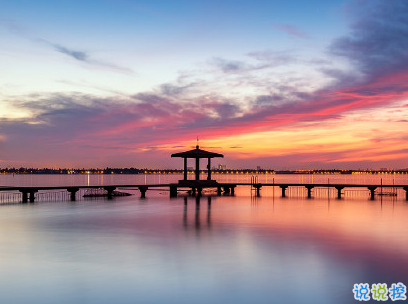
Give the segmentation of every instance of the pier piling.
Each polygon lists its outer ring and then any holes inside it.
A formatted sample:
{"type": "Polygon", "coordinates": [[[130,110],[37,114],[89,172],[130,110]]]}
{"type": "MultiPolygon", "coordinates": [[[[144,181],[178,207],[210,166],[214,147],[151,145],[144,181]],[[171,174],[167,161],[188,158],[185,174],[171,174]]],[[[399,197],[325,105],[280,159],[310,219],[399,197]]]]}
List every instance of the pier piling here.
{"type": "Polygon", "coordinates": [[[24,190],[20,190],[22,189],[18,190],[22,193],[22,201],[23,203],[27,203],[28,201],[28,191],[24,190]]]}
{"type": "Polygon", "coordinates": [[[259,197],[260,197],[260,190],[262,186],[258,184],[254,185],[254,186],[256,190],[256,196],[259,197]]]}
{"type": "Polygon", "coordinates": [[[315,187],[311,186],[306,186],[308,194],[308,198],[311,198],[311,195],[312,189],[315,187]]]}
{"type": "Polygon", "coordinates": [[[341,192],[344,187],[342,186],[335,186],[335,187],[337,190],[337,198],[340,199],[341,199],[341,192]]]}
{"type": "Polygon", "coordinates": [[[105,186],[104,188],[108,193],[107,192],[107,197],[108,199],[112,199],[113,197],[113,191],[117,188],[114,186],[105,186]]]}
{"type": "Polygon", "coordinates": [[[224,194],[229,194],[230,192],[230,187],[226,186],[222,187],[224,188],[224,194]]]}
{"type": "Polygon", "coordinates": [[[177,197],[177,186],[173,185],[171,185],[170,188],[170,197],[177,197]]]}
{"type": "Polygon", "coordinates": [[[377,187],[376,186],[372,186],[367,188],[370,190],[370,199],[373,200],[375,199],[375,191],[377,187]]]}
{"type": "Polygon", "coordinates": [[[148,190],[148,187],[144,186],[140,186],[138,187],[140,192],[141,192],[141,198],[145,198],[146,191],[148,190]]]}
{"type": "Polygon", "coordinates": [[[281,185],[280,187],[282,190],[282,197],[286,197],[286,190],[288,186],[286,185],[281,185]]]}
{"type": "Polygon", "coordinates": [[[30,190],[29,195],[30,193],[29,200],[31,203],[35,202],[35,193],[39,191],[35,189],[31,189],[33,190],[30,190]]]}
{"type": "Polygon", "coordinates": [[[79,190],[79,188],[67,188],[67,190],[70,194],[70,199],[71,201],[75,201],[76,199],[76,192],[80,191],[79,190]]]}

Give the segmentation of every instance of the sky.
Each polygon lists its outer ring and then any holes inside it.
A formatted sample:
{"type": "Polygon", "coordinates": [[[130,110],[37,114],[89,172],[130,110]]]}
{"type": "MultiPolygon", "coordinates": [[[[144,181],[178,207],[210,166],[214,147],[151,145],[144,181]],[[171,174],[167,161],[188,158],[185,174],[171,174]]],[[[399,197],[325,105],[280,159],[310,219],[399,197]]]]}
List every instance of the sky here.
{"type": "Polygon", "coordinates": [[[266,0],[203,1],[187,0],[147,1],[125,0],[16,0],[10,1],[0,0],[0,167],[45,167],[88,168],[93,167],[182,168],[182,160],[170,158],[170,154],[194,148],[199,138],[200,148],[224,154],[225,158],[213,160],[213,164],[226,164],[229,168],[302,169],[351,169],[408,168],[408,2],[404,0],[288,0],[284,1],[266,0]]]}

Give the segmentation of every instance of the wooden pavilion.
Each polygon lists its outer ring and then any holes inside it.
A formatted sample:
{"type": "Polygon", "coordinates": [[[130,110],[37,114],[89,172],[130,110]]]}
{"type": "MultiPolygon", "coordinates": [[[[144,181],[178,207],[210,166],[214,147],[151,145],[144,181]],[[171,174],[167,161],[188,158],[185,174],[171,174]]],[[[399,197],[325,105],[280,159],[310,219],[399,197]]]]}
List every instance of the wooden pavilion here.
{"type": "MultiPolygon", "coordinates": [[[[179,183],[183,183],[187,182],[187,159],[190,158],[196,159],[195,178],[194,182],[198,183],[202,182],[207,183],[212,183],[210,182],[216,183],[216,181],[211,179],[211,158],[219,157],[223,158],[224,156],[221,154],[207,151],[200,149],[198,144],[195,149],[184,152],[176,153],[171,155],[171,157],[179,157],[184,159],[184,163],[183,180],[179,181],[179,183]],[[207,158],[208,160],[207,170],[208,174],[206,181],[200,181],[200,170],[199,166],[200,166],[199,162],[201,158],[207,158]]],[[[192,180],[188,182],[193,182],[192,180]]]]}

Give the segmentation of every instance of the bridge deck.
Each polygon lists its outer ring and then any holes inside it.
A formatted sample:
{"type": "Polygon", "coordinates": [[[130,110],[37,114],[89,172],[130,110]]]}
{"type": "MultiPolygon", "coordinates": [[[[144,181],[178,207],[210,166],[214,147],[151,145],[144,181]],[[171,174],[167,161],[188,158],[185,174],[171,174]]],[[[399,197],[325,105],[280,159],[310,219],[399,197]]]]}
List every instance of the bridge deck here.
{"type": "Polygon", "coordinates": [[[370,191],[371,199],[374,199],[375,190],[379,188],[401,188],[406,191],[406,199],[408,202],[408,185],[400,184],[389,185],[369,184],[356,184],[340,183],[336,184],[322,183],[241,183],[237,182],[231,183],[216,182],[212,181],[209,182],[205,181],[187,181],[180,184],[176,183],[162,184],[131,184],[109,185],[79,186],[33,186],[27,187],[5,186],[0,186],[0,192],[5,191],[18,191],[22,193],[22,202],[28,202],[26,201],[34,202],[35,198],[35,193],[39,191],[50,190],[67,190],[71,195],[71,200],[75,200],[75,193],[81,189],[85,189],[104,188],[108,193],[107,195],[110,199],[114,190],[118,188],[136,188],[141,192],[141,196],[145,197],[146,190],[154,188],[169,188],[171,197],[177,196],[177,189],[191,189],[193,194],[201,195],[202,189],[209,188],[216,188],[220,196],[223,188],[225,194],[234,194],[234,188],[238,186],[250,186],[255,188],[257,195],[260,196],[260,189],[263,187],[280,187],[282,190],[282,195],[284,198],[286,194],[285,192],[288,187],[305,187],[308,191],[308,197],[311,198],[311,192],[313,188],[335,188],[338,192],[338,198],[341,198],[341,191],[345,188],[366,188],[370,191]]]}

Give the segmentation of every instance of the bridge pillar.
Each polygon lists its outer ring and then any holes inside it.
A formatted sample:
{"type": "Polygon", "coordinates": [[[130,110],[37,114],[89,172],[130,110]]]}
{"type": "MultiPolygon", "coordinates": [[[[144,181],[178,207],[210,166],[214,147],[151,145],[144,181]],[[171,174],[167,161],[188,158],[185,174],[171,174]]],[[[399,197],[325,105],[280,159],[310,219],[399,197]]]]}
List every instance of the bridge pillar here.
{"type": "Polygon", "coordinates": [[[27,203],[28,201],[28,192],[25,190],[21,189],[19,190],[22,194],[22,201],[23,203],[27,203]]]}
{"type": "Polygon", "coordinates": [[[233,184],[231,187],[231,195],[234,196],[235,194],[235,187],[233,184]]]}
{"type": "Polygon", "coordinates": [[[35,200],[35,193],[39,191],[35,189],[29,191],[30,194],[29,199],[32,204],[35,200]]]}
{"type": "Polygon", "coordinates": [[[170,197],[177,197],[177,186],[171,185],[170,188],[170,197]]]}
{"type": "Polygon", "coordinates": [[[108,199],[112,199],[113,197],[113,191],[117,188],[114,186],[105,186],[104,188],[108,193],[107,192],[107,197],[108,199]]]}
{"type": "Polygon", "coordinates": [[[314,187],[315,186],[306,186],[308,194],[308,198],[311,198],[311,194],[312,190],[314,187]]]}
{"type": "Polygon", "coordinates": [[[227,186],[222,187],[224,188],[224,194],[230,194],[230,188],[231,187],[227,186]]]}
{"type": "Polygon", "coordinates": [[[197,187],[197,195],[199,198],[202,194],[202,187],[197,187]]]}
{"type": "Polygon", "coordinates": [[[406,195],[406,201],[408,201],[408,187],[403,187],[404,191],[405,189],[406,195]]]}
{"type": "Polygon", "coordinates": [[[256,196],[259,197],[260,197],[260,190],[262,186],[258,184],[256,185],[254,185],[254,186],[256,190],[256,196]]]}
{"type": "Polygon", "coordinates": [[[67,190],[70,194],[70,199],[71,201],[75,201],[76,199],[76,192],[79,191],[79,188],[67,188],[67,190]]]}
{"type": "Polygon", "coordinates": [[[337,198],[340,199],[341,199],[341,192],[344,187],[340,186],[336,186],[335,188],[337,189],[337,195],[338,193],[337,198]]]}
{"type": "Polygon", "coordinates": [[[145,198],[146,196],[145,197],[146,192],[148,189],[148,187],[144,186],[140,186],[138,187],[140,192],[141,192],[141,198],[145,198]]]}
{"type": "Polygon", "coordinates": [[[372,186],[367,188],[370,190],[370,199],[373,200],[375,199],[375,191],[377,187],[376,186],[372,186]]]}
{"type": "Polygon", "coordinates": [[[286,190],[288,186],[286,185],[281,185],[280,187],[282,190],[282,197],[286,197],[286,190]]]}

